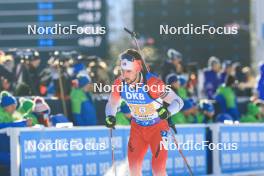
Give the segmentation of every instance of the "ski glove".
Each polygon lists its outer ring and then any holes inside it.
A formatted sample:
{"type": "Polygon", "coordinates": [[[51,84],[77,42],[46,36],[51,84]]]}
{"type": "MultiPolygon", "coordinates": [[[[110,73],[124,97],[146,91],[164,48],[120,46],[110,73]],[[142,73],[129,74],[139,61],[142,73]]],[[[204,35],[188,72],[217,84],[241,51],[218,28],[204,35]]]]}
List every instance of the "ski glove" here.
{"type": "Polygon", "coordinates": [[[113,116],[107,116],[105,120],[106,126],[106,127],[110,128],[114,128],[114,127],[116,124],[116,118],[113,116]]]}
{"type": "Polygon", "coordinates": [[[161,108],[157,109],[158,114],[161,119],[168,119],[170,115],[169,110],[168,112],[167,108],[163,107],[159,107],[161,108]]]}

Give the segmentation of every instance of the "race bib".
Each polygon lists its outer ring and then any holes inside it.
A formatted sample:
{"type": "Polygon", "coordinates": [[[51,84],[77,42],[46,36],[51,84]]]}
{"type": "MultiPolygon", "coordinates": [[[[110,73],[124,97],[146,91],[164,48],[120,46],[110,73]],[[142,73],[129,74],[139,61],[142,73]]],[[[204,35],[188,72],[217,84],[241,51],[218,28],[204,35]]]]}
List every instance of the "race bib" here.
{"type": "Polygon", "coordinates": [[[157,113],[155,108],[153,104],[151,103],[149,104],[129,104],[130,109],[134,117],[135,117],[141,120],[150,120],[154,118],[152,117],[157,117],[157,113]]]}

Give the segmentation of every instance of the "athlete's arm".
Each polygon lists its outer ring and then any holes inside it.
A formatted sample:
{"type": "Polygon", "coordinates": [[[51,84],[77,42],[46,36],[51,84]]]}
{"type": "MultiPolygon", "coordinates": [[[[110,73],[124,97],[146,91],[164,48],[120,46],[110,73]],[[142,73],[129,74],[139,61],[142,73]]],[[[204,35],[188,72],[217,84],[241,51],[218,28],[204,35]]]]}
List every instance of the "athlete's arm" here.
{"type": "Polygon", "coordinates": [[[184,104],[182,99],[177,95],[176,94],[173,90],[170,89],[169,91],[168,89],[165,95],[166,96],[161,97],[163,101],[164,101],[170,105],[167,108],[167,110],[171,113],[169,114],[173,115],[179,112],[182,108],[184,104]]]}
{"type": "Polygon", "coordinates": [[[171,115],[173,115],[180,111],[184,104],[182,99],[177,95],[176,94],[171,88],[167,88],[165,89],[166,85],[165,84],[162,80],[156,77],[153,77],[148,80],[148,85],[151,86],[155,86],[153,85],[160,87],[160,89],[155,89],[159,91],[155,91],[153,90],[149,92],[152,98],[153,97],[155,99],[160,98],[165,102],[169,104],[169,105],[167,108],[171,115]],[[162,89],[163,87],[164,89],[162,89]]]}
{"type": "Polygon", "coordinates": [[[121,99],[120,92],[119,93],[117,85],[120,85],[121,83],[121,81],[117,79],[118,80],[115,80],[114,84],[112,93],[111,93],[107,103],[106,105],[105,114],[106,112],[106,117],[109,116],[115,116],[117,112],[118,108],[119,107],[121,103],[121,99]]]}

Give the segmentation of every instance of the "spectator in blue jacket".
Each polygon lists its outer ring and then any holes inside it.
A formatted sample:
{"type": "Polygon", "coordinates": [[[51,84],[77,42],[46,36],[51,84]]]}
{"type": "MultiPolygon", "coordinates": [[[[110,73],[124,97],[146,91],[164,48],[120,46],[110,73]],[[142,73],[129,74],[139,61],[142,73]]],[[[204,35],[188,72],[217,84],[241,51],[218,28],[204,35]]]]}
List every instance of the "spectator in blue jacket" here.
{"type": "Polygon", "coordinates": [[[220,77],[220,82],[221,84],[225,83],[225,81],[227,77],[228,76],[233,74],[234,72],[233,68],[232,61],[228,60],[225,60],[222,65],[222,70],[223,70],[220,77]]]}
{"type": "Polygon", "coordinates": [[[258,96],[261,101],[264,101],[264,64],[263,62],[260,66],[260,74],[258,84],[257,86],[258,96]]]}
{"type": "Polygon", "coordinates": [[[210,56],[208,63],[208,67],[204,72],[204,92],[208,99],[213,99],[215,93],[217,89],[221,82],[220,75],[220,63],[219,59],[213,56],[211,58],[210,56]]]}

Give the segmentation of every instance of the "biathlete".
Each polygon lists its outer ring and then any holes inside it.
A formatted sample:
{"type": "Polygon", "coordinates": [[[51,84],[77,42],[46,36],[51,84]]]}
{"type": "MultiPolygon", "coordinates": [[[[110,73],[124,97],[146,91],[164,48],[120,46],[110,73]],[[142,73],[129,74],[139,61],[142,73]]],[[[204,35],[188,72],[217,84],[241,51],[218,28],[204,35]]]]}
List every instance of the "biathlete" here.
{"type": "Polygon", "coordinates": [[[142,175],[142,163],[149,146],[150,146],[152,154],[152,169],[153,175],[164,176],[166,175],[166,164],[168,152],[169,151],[160,149],[160,143],[165,137],[166,139],[169,130],[169,126],[167,119],[172,115],[177,114],[183,106],[183,102],[181,98],[175,94],[176,93],[166,86],[162,80],[152,73],[143,71],[143,61],[141,55],[136,50],[128,49],[120,55],[121,69],[121,75],[114,81],[113,88],[106,107],[106,126],[109,128],[114,128],[116,121],[115,116],[121,103],[121,100],[124,100],[131,110],[131,125],[130,136],[128,146],[128,152],[129,170],[131,176],[138,176],[142,175]]]}

